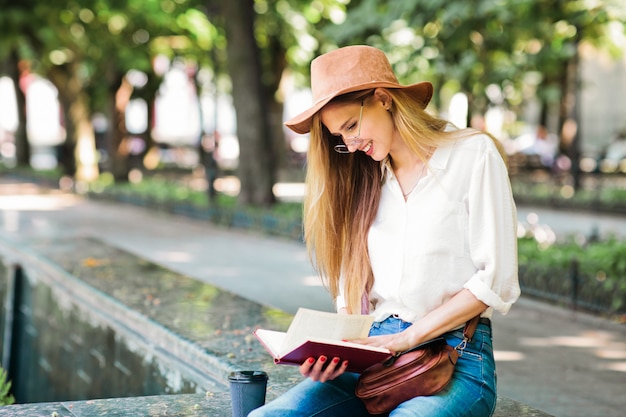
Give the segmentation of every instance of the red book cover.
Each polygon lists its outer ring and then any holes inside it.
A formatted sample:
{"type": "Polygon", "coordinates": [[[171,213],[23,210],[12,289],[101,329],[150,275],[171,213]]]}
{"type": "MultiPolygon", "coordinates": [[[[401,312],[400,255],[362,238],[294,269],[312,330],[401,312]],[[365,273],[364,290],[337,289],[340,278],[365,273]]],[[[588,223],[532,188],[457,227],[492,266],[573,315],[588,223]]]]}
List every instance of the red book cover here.
{"type": "Polygon", "coordinates": [[[280,347],[287,333],[261,329],[259,329],[254,333],[264,347],[272,356],[276,364],[294,365],[298,366],[305,362],[308,358],[312,357],[318,359],[321,355],[325,356],[330,360],[336,357],[348,361],[348,367],[346,371],[360,373],[370,366],[383,361],[391,357],[391,353],[387,349],[334,340],[310,339],[303,342],[295,347],[285,351],[279,351],[280,347]]]}
{"type": "Polygon", "coordinates": [[[392,355],[388,349],[363,345],[344,341],[366,338],[373,322],[373,317],[368,315],[353,315],[333,313],[300,308],[296,313],[289,327],[287,332],[259,329],[254,333],[264,347],[272,356],[277,364],[302,365],[309,357],[318,358],[323,355],[331,360],[335,357],[349,361],[348,372],[361,372],[368,367],[374,364],[385,360],[392,355]]]}

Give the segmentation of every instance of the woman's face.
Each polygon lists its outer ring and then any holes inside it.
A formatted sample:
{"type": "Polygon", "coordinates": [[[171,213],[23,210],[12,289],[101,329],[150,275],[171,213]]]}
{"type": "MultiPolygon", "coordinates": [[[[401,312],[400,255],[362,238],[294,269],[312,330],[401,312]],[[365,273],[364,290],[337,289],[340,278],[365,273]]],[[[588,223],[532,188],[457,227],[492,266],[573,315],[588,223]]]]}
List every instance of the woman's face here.
{"type": "Polygon", "coordinates": [[[341,138],[350,152],[362,151],[376,161],[382,161],[390,152],[395,131],[391,115],[387,110],[388,106],[387,102],[378,95],[377,93],[365,99],[361,112],[361,103],[331,103],[325,106],[320,112],[321,121],[331,134],[341,138]]]}

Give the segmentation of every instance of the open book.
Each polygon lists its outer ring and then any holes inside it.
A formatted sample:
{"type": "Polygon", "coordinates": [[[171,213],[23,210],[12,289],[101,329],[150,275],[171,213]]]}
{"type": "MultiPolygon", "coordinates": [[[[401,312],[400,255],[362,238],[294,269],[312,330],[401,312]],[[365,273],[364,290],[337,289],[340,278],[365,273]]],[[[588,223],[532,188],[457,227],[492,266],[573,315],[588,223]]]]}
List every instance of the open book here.
{"type": "Polygon", "coordinates": [[[257,329],[254,333],[264,347],[272,356],[276,364],[300,365],[311,357],[318,358],[323,355],[327,357],[329,361],[336,357],[348,361],[348,371],[360,373],[368,367],[391,357],[390,350],[383,348],[369,346],[343,341],[367,337],[373,320],[373,316],[339,314],[300,308],[286,332],[261,329],[257,329]]]}

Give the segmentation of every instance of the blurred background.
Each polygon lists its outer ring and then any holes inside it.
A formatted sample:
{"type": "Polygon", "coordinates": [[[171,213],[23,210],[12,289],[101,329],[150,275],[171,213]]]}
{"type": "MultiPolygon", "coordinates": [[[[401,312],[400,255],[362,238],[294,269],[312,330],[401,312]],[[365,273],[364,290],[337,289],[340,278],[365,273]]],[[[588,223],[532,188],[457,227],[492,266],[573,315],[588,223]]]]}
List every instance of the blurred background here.
{"type": "Polygon", "coordinates": [[[36,171],[56,171],[67,187],[86,186],[104,175],[109,181],[137,183],[158,171],[193,173],[207,181],[195,183],[206,190],[215,187],[237,196],[240,203],[267,206],[276,202],[276,183],[301,181],[308,138],[285,131],[281,122],[310,104],[307,75],[310,59],[337,46],[364,43],[384,49],[403,83],[431,80],[437,92],[430,107],[459,125],[485,128],[502,141],[511,157],[513,175],[527,182],[556,182],[558,193],[568,198],[586,187],[615,187],[626,171],[626,68],[625,5],[621,0],[438,1],[410,0],[398,2],[367,0],[265,1],[261,0],[205,1],[188,0],[68,1],[2,0],[0,13],[0,163],[4,168],[25,167],[36,171]]]}
{"type": "MultiPolygon", "coordinates": [[[[258,221],[261,229],[301,239],[300,215],[308,137],[285,129],[282,122],[311,104],[308,74],[311,59],[338,46],[367,43],[385,50],[403,84],[431,80],[437,92],[428,108],[445,116],[459,126],[472,126],[489,131],[501,141],[509,156],[511,179],[517,204],[622,216],[626,211],[626,6],[622,0],[449,0],[406,0],[398,3],[373,0],[231,0],[227,2],[187,0],[0,1],[0,173],[27,176],[70,191],[94,197],[120,199],[150,206],[184,203],[196,210],[194,216],[245,228],[258,221]],[[274,217],[252,215],[268,209],[274,217]],[[224,207],[236,207],[227,214],[218,211],[224,207]],[[289,218],[283,229],[278,218],[289,218]]],[[[618,233],[599,234],[595,229],[561,237],[531,213],[520,221],[520,274],[525,292],[553,299],[556,291],[566,298],[597,312],[626,317],[626,244],[618,233]]]]}

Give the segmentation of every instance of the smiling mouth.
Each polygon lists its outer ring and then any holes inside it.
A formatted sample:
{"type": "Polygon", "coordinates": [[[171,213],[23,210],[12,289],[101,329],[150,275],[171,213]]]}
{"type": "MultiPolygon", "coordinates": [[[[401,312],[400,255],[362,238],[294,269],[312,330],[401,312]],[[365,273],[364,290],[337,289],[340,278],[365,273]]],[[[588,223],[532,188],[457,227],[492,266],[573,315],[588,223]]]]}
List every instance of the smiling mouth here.
{"type": "Polygon", "coordinates": [[[370,150],[372,147],[372,142],[369,142],[365,147],[361,149],[363,152],[367,154],[370,150]]]}

